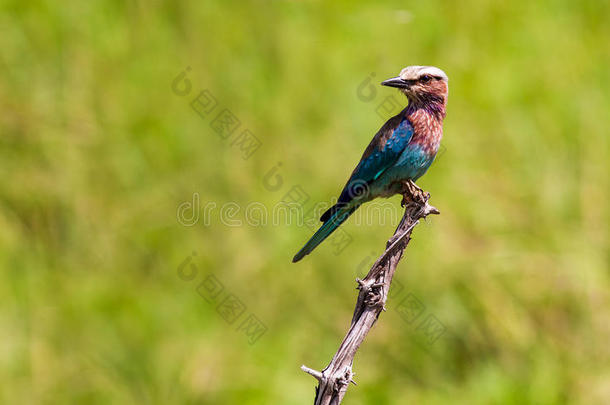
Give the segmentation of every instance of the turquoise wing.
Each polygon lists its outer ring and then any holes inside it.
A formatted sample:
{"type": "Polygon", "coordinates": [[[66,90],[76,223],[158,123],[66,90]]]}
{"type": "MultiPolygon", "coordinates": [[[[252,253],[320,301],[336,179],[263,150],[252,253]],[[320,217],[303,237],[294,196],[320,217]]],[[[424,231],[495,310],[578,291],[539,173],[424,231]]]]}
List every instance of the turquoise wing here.
{"type": "Polygon", "coordinates": [[[389,121],[388,125],[384,126],[372,140],[356,168],[355,169],[343,190],[338,200],[339,203],[347,203],[355,198],[363,198],[368,191],[369,184],[379,178],[385,171],[396,163],[412,138],[414,131],[413,127],[407,119],[404,118],[396,124],[389,121]]]}

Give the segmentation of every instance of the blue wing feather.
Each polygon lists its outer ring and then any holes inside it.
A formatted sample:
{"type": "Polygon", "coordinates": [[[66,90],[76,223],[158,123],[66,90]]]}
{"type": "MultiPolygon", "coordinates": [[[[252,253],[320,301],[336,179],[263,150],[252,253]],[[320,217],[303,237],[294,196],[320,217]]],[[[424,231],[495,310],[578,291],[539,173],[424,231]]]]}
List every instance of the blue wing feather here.
{"type": "Polygon", "coordinates": [[[402,116],[400,120],[389,121],[376,135],[371,142],[340,195],[338,202],[345,204],[355,198],[365,185],[367,186],[373,181],[379,178],[385,171],[396,163],[407,146],[413,135],[414,130],[413,127],[406,117],[402,116]]]}

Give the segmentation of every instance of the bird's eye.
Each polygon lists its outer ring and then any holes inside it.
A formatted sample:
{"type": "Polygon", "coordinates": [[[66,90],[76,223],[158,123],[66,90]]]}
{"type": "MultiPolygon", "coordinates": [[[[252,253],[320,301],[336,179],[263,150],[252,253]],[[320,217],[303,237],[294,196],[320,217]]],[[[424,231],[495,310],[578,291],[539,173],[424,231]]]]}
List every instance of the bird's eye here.
{"type": "Polygon", "coordinates": [[[432,76],[430,75],[424,75],[420,77],[420,80],[423,82],[430,82],[428,81],[432,80],[432,76]]]}

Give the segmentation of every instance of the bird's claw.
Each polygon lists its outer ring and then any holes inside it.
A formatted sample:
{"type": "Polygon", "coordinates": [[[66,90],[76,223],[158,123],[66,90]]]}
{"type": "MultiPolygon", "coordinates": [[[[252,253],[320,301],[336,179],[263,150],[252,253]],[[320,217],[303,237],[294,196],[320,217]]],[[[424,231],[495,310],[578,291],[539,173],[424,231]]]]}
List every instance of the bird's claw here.
{"type": "Polygon", "coordinates": [[[419,205],[423,205],[430,198],[430,194],[424,191],[419,187],[411,180],[407,180],[402,183],[403,188],[402,192],[403,198],[401,202],[401,207],[405,208],[404,207],[410,203],[414,203],[419,205]]]}

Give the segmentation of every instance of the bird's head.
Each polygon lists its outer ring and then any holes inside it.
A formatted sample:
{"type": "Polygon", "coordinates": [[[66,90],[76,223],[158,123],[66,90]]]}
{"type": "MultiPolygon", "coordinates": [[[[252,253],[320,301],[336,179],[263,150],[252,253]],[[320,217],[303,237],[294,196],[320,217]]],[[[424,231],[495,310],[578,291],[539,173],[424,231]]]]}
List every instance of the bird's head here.
{"type": "Polygon", "coordinates": [[[439,102],[445,105],[447,101],[448,91],[448,77],[441,69],[430,66],[410,66],[403,69],[398,76],[384,81],[380,84],[386,86],[399,88],[401,92],[407,96],[410,102],[418,103],[435,102],[439,102]]]}

